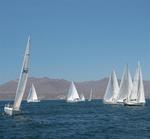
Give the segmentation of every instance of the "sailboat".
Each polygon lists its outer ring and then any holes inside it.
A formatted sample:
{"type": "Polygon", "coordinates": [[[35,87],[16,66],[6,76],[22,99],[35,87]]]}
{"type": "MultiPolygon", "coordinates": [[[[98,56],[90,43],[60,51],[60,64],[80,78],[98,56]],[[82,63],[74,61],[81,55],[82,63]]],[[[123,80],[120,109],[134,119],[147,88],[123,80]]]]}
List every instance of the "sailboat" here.
{"type": "Polygon", "coordinates": [[[128,94],[128,98],[124,101],[124,105],[135,106],[140,105],[144,105],[145,103],[144,87],[143,84],[142,73],[140,63],[138,63],[136,70],[136,72],[134,78],[132,89],[130,93],[128,94]]]}
{"type": "Polygon", "coordinates": [[[34,85],[32,83],[32,86],[30,90],[28,95],[27,100],[28,103],[33,102],[40,102],[40,100],[38,99],[36,91],[34,85]]]}
{"type": "Polygon", "coordinates": [[[81,94],[80,97],[80,101],[85,101],[85,98],[83,94],[81,94]]]}
{"type": "Polygon", "coordinates": [[[12,105],[8,104],[4,106],[4,112],[9,115],[12,115],[20,111],[20,107],[22,100],[25,90],[28,77],[29,71],[29,66],[30,50],[30,35],[28,39],[27,45],[24,56],[23,63],[20,76],[16,92],[15,101],[14,99],[14,104],[12,105]]]}
{"type": "Polygon", "coordinates": [[[91,101],[92,100],[93,92],[91,88],[90,96],[88,100],[89,101],[91,101]]]}
{"type": "Polygon", "coordinates": [[[117,99],[117,103],[122,103],[123,105],[124,100],[126,100],[128,96],[128,94],[130,94],[132,87],[132,80],[129,69],[128,70],[128,65],[126,65],[123,75],[121,80],[119,94],[117,99]]]}
{"type": "Polygon", "coordinates": [[[103,102],[107,104],[116,104],[117,103],[117,99],[119,92],[119,87],[117,77],[115,72],[114,69],[111,75],[110,74],[109,80],[106,91],[104,97],[103,102]]]}
{"type": "Polygon", "coordinates": [[[79,102],[80,100],[78,93],[73,81],[72,81],[69,89],[67,98],[67,102],[79,102]]]}

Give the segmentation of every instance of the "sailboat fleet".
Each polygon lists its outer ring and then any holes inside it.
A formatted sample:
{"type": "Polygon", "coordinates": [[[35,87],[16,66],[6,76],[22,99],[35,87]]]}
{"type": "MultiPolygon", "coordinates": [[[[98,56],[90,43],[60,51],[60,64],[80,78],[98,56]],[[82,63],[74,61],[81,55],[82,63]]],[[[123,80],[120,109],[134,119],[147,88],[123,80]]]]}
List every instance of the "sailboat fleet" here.
{"type": "MultiPolygon", "coordinates": [[[[106,90],[103,100],[104,104],[122,104],[130,106],[140,106],[145,104],[144,86],[143,84],[142,73],[140,63],[138,63],[135,74],[134,79],[132,80],[130,72],[128,68],[128,65],[126,65],[123,73],[121,81],[119,85],[115,70],[113,70],[109,78],[108,84],[106,90]]],[[[4,112],[9,115],[12,115],[19,112],[20,110],[21,103],[25,92],[27,81],[29,74],[29,70],[30,50],[31,45],[30,41],[30,37],[29,35],[26,48],[23,61],[22,67],[18,84],[15,97],[14,102],[13,104],[8,104],[4,106],[4,112]]],[[[72,81],[69,88],[68,94],[66,100],[68,102],[74,103],[75,102],[84,102],[85,100],[83,93],[79,96],[77,89],[73,81],[72,81]]],[[[40,102],[40,101],[37,96],[36,90],[33,84],[32,85],[28,95],[27,100],[28,103],[33,102],[40,102]]],[[[92,101],[93,93],[92,88],[90,94],[88,101],[92,101]]]]}
{"type": "Polygon", "coordinates": [[[120,87],[119,87],[117,78],[115,72],[116,71],[113,71],[109,79],[109,80],[105,94],[103,99],[104,103],[111,104],[122,104],[130,106],[137,106],[144,105],[145,103],[144,85],[143,84],[142,73],[140,63],[138,63],[138,65],[136,69],[136,73],[135,74],[133,82],[132,80],[129,69],[127,64],[123,73],[120,85],[120,87]]]}

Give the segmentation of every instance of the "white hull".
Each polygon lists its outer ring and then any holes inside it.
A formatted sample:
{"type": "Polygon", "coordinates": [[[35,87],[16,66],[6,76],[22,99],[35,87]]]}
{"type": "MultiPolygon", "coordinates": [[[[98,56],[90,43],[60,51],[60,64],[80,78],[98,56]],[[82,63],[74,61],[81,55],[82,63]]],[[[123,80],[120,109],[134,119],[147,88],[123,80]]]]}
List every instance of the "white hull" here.
{"type": "Polygon", "coordinates": [[[129,102],[124,102],[124,105],[127,106],[142,106],[146,103],[141,103],[143,102],[139,103],[141,102],[131,101],[129,102]]]}
{"type": "Polygon", "coordinates": [[[104,101],[104,105],[105,104],[117,105],[118,103],[117,102],[109,101],[104,101]]]}
{"type": "Polygon", "coordinates": [[[84,102],[85,100],[86,99],[81,99],[78,101],[84,102]]]}
{"type": "Polygon", "coordinates": [[[13,114],[13,108],[5,106],[4,108],[4,112],[8,115],[12,116],[13,114]]]}
{"type": "Polygon", "coordinates": [[[4,109],[5,114],[12,116],[13,115],[20,114],[20,110],[17,110],[13,109],[12,105],[9,105],[9,104],[5,106],[4,109]]]}
{"type": "Polygon", "coordinates": [[[28,103],[36,103],[40,102],[40,100],[27,100],[28,103]]]}
{"type": "Polygon", "coordinates": [[[73,100],[67,100],[67,102],[72,103],[80,102],[80,99],[77,99],[73,100]]]}

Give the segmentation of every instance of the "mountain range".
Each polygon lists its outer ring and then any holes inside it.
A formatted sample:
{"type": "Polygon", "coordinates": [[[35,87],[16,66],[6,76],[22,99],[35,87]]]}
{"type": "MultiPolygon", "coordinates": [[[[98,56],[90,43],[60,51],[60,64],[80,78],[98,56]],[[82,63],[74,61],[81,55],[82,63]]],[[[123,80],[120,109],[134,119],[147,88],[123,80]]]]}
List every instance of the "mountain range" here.
{"type": "MultiPolygon", "coordinates": [[[[26,99],[31,85],[33,83],[36,89],[38,97],[41,99],[47,99],[45,100],[54,99],[65,99],[67,95],[70,84],[70,81],[69,81],[62,79],[53,79],[46,77],[38,78],[32,77],[28,79],[26,90],[24,95],[24,99],[26,99]]],[[[104,95],[107,85],[108,81],[108,78],[103,78],[103,79],[95,81],[93,79],[93,81],[75,82],[75,84],[79,94],[83,93],[85,97],[85,98],[89,98],[91,88],[93,90],[94,98],[97,99],[102,99],[104,95]]],[[[14,99],[17,86],[18,82],[18,80],[12,80],[0,85],[0,99],[3,100],[9,100],[14,99]]],[[[150,81],[144,81],[145,94],[146,98],[150,98],[150,81]]]]}

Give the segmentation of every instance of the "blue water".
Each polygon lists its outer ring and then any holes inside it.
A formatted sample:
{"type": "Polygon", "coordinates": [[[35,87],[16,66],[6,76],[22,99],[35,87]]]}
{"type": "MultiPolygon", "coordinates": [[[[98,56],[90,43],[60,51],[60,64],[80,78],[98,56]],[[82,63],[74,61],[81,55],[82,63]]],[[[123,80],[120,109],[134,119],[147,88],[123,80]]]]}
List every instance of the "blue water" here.
{"type": "Polygon", "coordinates": [[[12,116],[8,116],[4,115],[3,110],[3,105],[8,102],[2,101],[0,103],[0,139],[10,139],[8,138],[15,139],[47,139],[150,139],[150,101],[147,101],[146,105],[142,107],[126,107],[119,105],[113,105],[115,106],[108,105],[104,105],[101,100],[95,100],[90,102],[71,103],[67,103],[64,101],[43,101],[39,103],[29,104],[23,101],[22,108],[22,112],[20,115],[12,116]]]}

